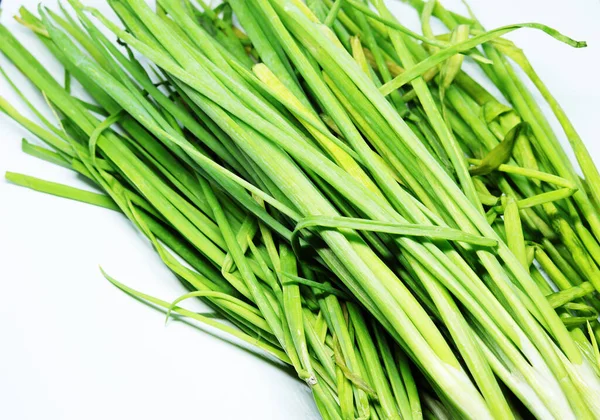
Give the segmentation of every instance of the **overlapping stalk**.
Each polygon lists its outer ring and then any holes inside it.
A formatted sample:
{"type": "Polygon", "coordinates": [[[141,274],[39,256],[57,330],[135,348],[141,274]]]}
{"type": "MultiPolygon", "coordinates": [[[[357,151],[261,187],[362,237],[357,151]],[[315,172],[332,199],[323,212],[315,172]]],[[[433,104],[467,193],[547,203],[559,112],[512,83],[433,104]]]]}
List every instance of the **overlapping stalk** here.
{"type": "MultiPolygon", "coordinates": [[[[354,0],[231,0],[214,10],[185,0],[158,0],[155,11],[143,0],[109,0],[125,29],[75,0],[69,0],[77,18],[40,8],[38,17],[24,9],[19,16],[98,103],[91,105],[74,98],[4,27],[0,27],[0,50],[42,91],[61,119],[58,129],[44,118],[38,126],[1,99],[0,108],[54,150],[23,143],[28,153],[72,168],[96,183],[107,195],[96,195],[16,174],[6,175],[13,183],[122,211],[153,244],[163,261],[192,291],[171,304],[133,290],[107,276],[117,287],[155,304],[225,330],[288,363],[311,388],[323,419],[423,417],[515,418],[527,411],[539,418],[598,418],[600,385],[596,343],[600,252],[593,168],[583,145],[559,107],[552,105],[575,146],[587,179],[580,181],[541,113],[502,54],[515,48],[500,36],[519,27],[537,28],[576,47],[582,45],[541,24],[514,25],[485,33],[476,21],[451,14],[439,5],[412,2],[423,14],[424,36],[405,29],[379,0],[369,4],[354,0]],[[459,52],[475,57],[515,108],[506,107],[460,69],[459,52]],[[176,306],[192,296],[204,299],[234,327],[176,306]],[[450,36],[433,37],[427,23],[432,13],[450,28],[465,24],[450,36]],[[118,46],[103,33],[102,26],[118,38],[118,46]],[[551,280],[550,284],[532,261],[536,260],[551,280]],[[233,26],[232,13],[238,18],[241,28],[233,26]],[[590,182],[590,197],[583,183],[590,182]]],[[[528,72],[547,98],[552,99],[533,71],[528,72]]]]}

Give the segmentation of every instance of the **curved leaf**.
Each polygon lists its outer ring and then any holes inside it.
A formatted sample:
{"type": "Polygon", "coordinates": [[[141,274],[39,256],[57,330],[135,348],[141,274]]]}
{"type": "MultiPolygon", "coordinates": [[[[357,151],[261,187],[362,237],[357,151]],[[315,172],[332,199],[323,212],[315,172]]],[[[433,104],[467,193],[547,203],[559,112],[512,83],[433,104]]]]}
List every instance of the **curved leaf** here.
{"type": "Polygon", "coordinates": [[[359,230],[385,233],[393,235],[423,237],[434,239],[457,241],[487,247],[495,247],[497,243],[496,239],[487,238],[446,227],[382,222],[365,219],[333,216],[311,216],[300,220],[296,226],[292,234],[292,247],[298,256],[300,252],[299,235],[302,230],[312,227],[359,230]]]}

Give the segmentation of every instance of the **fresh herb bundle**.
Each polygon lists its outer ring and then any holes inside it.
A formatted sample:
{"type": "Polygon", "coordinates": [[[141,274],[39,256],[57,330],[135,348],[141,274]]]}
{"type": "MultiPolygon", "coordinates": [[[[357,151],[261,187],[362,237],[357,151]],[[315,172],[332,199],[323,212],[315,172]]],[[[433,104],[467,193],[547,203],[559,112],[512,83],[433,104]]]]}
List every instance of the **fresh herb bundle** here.
{"type": "Polygon", "coordinates": [[[405,28],[389,11],[382,0],[229,0],[213,9],[198,0],[158,0],[154,10],[143,0],[108,0],[121,26],[76,0],[69,0],[73,12],[55,12],[40,6],[37,14],[22,8],[18,21],[33,31],[65,68],[65,81],[57,82],[8,30],[0,25],[0,49],[42,93],[58,119],[56,126],[32,108],[41,121],[33,122],[0,97],[0,109],[46,143],[47,148],[24,142],[24,152],[70,168],[94,182],[105,194],[97,194],[15,173],[5,175],[13,183],[122,212],[151,242],[162,260],[191,291],[172,304],[132,289],[103,273],[118,288],[155,305],[226,331],[292,366],[311,389],[323,419],[516,418],[598,418],[600,411],[598,292],[600,288],[600,176],[578,134],[519,48],[501,36],[520,28],[537,29],[576,48],[585,46],[544,25],[529,22],[486,31],[474,17],[461,17],[436,2],[409,1],[421,15],[422,35],[405,28]],[[521,67],[550,105],[570,141],[584,177],[580,178],[512,63],[521,67]],[[498,99],[461,69],[466,55],[477,62],[504,97],[498,99]],[[183,300],[200,297],[229,323],[183,309],[183,300]],[[95,101],[92,105],[70,94],[70,77],[76,78],[95,101]],[[439,18],[450,32],[435,36],[429,21],[439,18]]]}

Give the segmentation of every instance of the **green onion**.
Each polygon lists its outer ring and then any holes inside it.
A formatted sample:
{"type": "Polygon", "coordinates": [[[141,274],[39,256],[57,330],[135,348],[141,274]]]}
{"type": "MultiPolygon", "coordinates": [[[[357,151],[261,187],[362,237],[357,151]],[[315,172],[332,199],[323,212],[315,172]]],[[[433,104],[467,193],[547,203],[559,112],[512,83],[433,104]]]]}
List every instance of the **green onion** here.
{"type": "Polygon", "coordinates": [[[0,110],[45,143],[47,148],[23,140],[26,154],[72,169],[89,179],[103,193],[95,193],[8,171],[6,178],[14,184],[121,212],[150,242],[164,263],[190,291],[171,303],[134,290],[104,274],[117,288],[163,309],[168,317],[174,312],[226,332],[291,366],[297,377],[308,384],[323,419],[522,418],[593,418],[600,409],[599,351],[600,233],[598,173],[578,134],[520,49],[502,36],[520,28],[535,28],[575,48],[586,46],[540,23],[523,23],[486,31],[478,21],[448,11],[437,1],[410,0],[421,16],[422,35],[407,28],[378,0],[231,0],[212,9],[200,1],[158,0],[155,11],[143,0],[109,0],[120,25],[76,0],[69,0],[74,15],[62,6],[55,12],[40,6],[39,17],[23,8],[16,19],[35,34],[65,68],[61,83],[1,24],[0,51],[40,90],[57,121],[45,119],[3,69],[2,74],[40,123],[22,116],[17,105],[0,98],[0,110]],[[571,142],[585,179],[580,178],[508,57],[522,68],[550,105],[571,142]],[[474,58],[504,97],[490,93],[463,68],[464,54],[474,58]],[[202,298],[214,312],[214,317],[193,313],[178,305],[191,298],[202,298]],[[74,77],[94,101],[83,101],[70,90],[74,77]],[[449,31],[435,35],[430,18],[438,17],[449,31]],[[113,44],[105,29],[118,38],[113,44]]]}

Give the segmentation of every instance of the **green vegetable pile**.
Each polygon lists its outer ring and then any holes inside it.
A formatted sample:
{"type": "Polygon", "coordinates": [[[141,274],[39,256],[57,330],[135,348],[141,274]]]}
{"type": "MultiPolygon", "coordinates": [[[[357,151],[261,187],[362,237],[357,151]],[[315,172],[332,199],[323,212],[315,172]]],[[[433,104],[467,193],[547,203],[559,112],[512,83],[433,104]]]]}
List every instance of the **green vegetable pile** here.
{"type": "Polygon", "coordinates": [[[520,28],[539,30],[576,48],[585,46],[542,24],[528,23],[487,30],[474,18],[451,13],[435,1],[408,0],[421,16],[422,35],[406,28],[389,12],[383,0],[228,0],[212,9],[200,0],[158,0],[155,9],[142,0],[107,0],[120,20],[119,25],[76,0],[69,0],[71,10],[21,10],[17,20],[35,33],[66,70],[60,83],[6,28],[0,25],[0,51],[38,88],[57,118],[54,123],[45,118],[2,72],[39,120],[32,121],[0,97],[0,109],[45,143],[46,148],[23,140],[23,152],[79,172],[104,192],[99,194],[15,173],[5,174],[11,183],[122,212],[153,245],[163,262],[191,292],[170,303],[132,289],[103,273],[115,286],[138,298],[232,334],[289,365],[310,388],[323,419],[522,419],[600,419],[600,325],[598,321],[600,281],[600,175],[573,126],[520,49],[502,36],[520,28]],[[551,107],[578,159],[575,168],[520,75],[525,73],[551,107]],[[465,59],[476,62],[503,97],[493,95],[461,68],[465,59]],[[183,309],[185,299],[200,298],[216,311],[216,318],[183,309]],[[95,101],[90,103],[71,94],[71,78],[75,78],[95,101]],[[430,22],[435,16],[449,31],[434,35],[430,22]]]}

